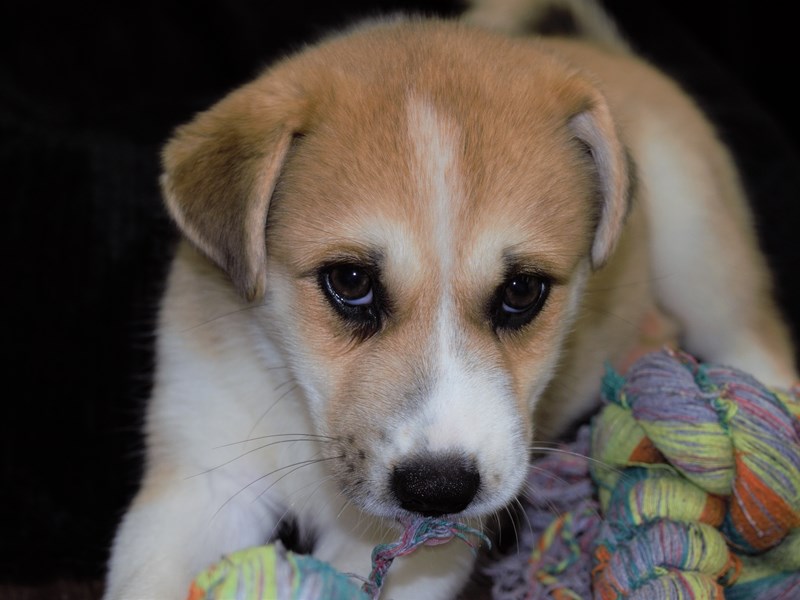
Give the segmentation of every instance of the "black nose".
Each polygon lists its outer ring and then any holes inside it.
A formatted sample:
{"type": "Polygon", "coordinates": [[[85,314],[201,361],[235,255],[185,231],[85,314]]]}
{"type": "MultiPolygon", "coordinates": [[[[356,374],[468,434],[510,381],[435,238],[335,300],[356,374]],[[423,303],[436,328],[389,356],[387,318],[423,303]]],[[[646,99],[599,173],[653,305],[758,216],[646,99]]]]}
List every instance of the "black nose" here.
{"type": "Polygon", "coordinates": [[[480,484],[480,475],[474,461],[457,454],[444,454],[412,458],[395,467],[392,476],[391,487],[402,508],[427,516],[437,516],[457,513],[465,509],[477,494],[480,484]]]}

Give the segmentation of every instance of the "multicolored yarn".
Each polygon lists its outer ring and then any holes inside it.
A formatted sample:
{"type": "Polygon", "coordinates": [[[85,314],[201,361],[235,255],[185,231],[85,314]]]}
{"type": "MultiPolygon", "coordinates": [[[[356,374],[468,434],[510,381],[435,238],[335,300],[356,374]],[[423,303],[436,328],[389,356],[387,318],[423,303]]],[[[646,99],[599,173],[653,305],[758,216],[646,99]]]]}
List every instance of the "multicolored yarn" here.
{"type": "Polygon", "coordinates": [[[735,369],[700,363],[685,353],[666,351],[649,355],[635,364],[625,377],[610,372],[604,381],[604,396],[609,403],[592,425],[592,474],[597,484],[604,520],[595,553],[594,593],[596,598],[733,598],[739,585],[747,585],[747,598],[789,598],[791,590],[800,597],[800,426],[797,396],[773,392],[746,373],[735,369]]]}
{"type": "Polygon", "coordinates": [[[328,564],[309,556],[296,554],[275,545],[260,546],[232,553],[196,577],[191,586],[187,600],[375,600],[379,597],[388,570],[395,558],[409,554],[421,546],[444,544],[456,537],[475,549],[481,541],[491,544],[483,533],[464,524],[443,519],[419,517],[407,523],[400,539],[396,542],[377,546],[372,552],[372,572],[359,588],[358,576],[341,573],[328,564]],[[470,537],[478,538],[474,543],[470,537]]]}
{"type": "Polygon", "coordinates": [[[671,599],[724,598],[738,600],[771,600],[800,598],[800,387],[786,393],[769,390],[745,372],[699,362],[685,353],[666,350],[644,356],[633,365],[625,377],[609,370],[604,382],[605,407],[591,423],[591,449],[585,440],[590,428],[582,428],[576,441],[534,462],[524,505],[532,532],[521,535],[521,545],[527,552],[504,558],[488,569],[494,580],[494,600],[551,599],[671,599]],[[595,489],[600,501],[602,520],[592,499],[595,489]],[[588,473],[592,473],[596,488],[592,488],[588,473]]]}
{"type": "Polygon", "coordinates": [[[362,591],[358,583],[327,564],[310,556],[294,554],[275,545],[266,545],[247,549],[233,553],[223,558],[220,562],[201,573],[192,583],[187,600],[369,600],[369,596],[362,591]]]}
{"type": "Polygon", "coordinates": [[[525,495],[521,500],[523,514],[518,515],[516,530],[518,544],[512,545],[508,555],[493,557],[485,570],[492,580],[492,599],[497,600],[585,600],[591,597],[592,553],[601,522],[599,504],[594,497],[594,489],[589,472],[590,428],[586,426],[579,430],[576,440],[571,444],[557,447],[534,462],[529,472],[525,495]]]}
{"type": "Polygon", "coordinates": [[[368,580],[364,584],[364,590],[372,598],[378,598],[386,575],[392,563],[397,557],[407,555],[423,545],[433,546],[449,542],[452,538],[458,538],[475,550],[481,541],[491,547],[491,542],[483,532],[461,523],[440,519],[418,517],[407,524],[399,541],[375,546],[372,555],[372,570],[368,580]],[[470,536],[477,538],[478,543],[471,541],[470,536]]]}

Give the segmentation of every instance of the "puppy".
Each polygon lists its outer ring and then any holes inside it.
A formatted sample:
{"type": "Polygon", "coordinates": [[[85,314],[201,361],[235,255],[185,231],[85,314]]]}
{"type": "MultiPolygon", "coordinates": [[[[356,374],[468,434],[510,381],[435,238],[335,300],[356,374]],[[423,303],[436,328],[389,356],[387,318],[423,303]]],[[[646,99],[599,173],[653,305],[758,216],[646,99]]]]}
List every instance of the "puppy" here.
{"type": "MultiPolygon", "coordinates": [[[[771,295],[770,280],[731,158],[704,117],[678,86],[632,55],[610,21],[592,2],[477,1],[462,22],[402,18],[366,23],[285,59],[178,130],[163,152],[165,204],[187,240],[177,250],[160,313],[155,380],[146,420],[146,469],[141,488],[124,518],[113,546],[105,598],[182,598],[195,574],[231,551],[280,539],[345,571],[367,575],[373,545],[397,536],[397,523],[418,514],[443,515],[480,525],[511,503],[522,488],[533,443],[555,437],[594,405],[603,364],[622,364],[640,344],[643,324],[655,314],[673,324],[681,345],[705,359],[738,366],[775,385],[789,386],[797,377],[791,343],[771,295]],[[553,5],[571,15],[581,39],[514,37],[519,27],[545,19],[553,5]]],[[[464,586],[473,557],[463,543],[423,549],[395,564],[388,578],[386,598],[452,598],[464,586]]]]}

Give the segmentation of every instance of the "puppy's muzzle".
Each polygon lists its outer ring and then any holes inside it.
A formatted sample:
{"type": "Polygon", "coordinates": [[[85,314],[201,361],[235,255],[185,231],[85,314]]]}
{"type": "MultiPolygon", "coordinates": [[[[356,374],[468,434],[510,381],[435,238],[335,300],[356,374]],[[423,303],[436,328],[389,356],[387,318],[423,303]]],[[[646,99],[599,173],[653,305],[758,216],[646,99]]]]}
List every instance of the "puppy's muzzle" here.
{"type": "Polygon", "coordinates": [[[480,475],[475,461],[458,454],[437,454],[407,459],[395,467],[391,476],[391,490],[403,509],[427,516],[436,516],[458,513],[467,508],[477,494],[480,487],[480,475]]]}

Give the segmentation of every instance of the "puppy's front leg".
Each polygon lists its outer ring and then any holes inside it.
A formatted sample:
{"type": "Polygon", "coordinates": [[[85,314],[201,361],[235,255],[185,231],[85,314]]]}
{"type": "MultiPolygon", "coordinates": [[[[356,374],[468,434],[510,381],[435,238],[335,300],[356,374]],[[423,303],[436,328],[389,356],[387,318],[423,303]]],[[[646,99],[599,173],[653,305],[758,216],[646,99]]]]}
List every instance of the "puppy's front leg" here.
{"type": "Polygon", "coordinates": [[[127,513],[115,540],[104,600],[137,599],[185,599],[191,581],[198,572],[220,559],[222,555],[239,549],[263,543],[275,525],[276,517],[264,502],[255,501],[240,482],[224,474],[209,473],[189,478],[155,475],[151,473],[127,513]]]}

